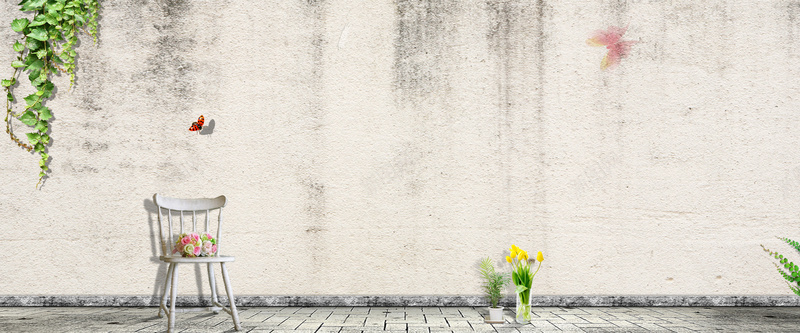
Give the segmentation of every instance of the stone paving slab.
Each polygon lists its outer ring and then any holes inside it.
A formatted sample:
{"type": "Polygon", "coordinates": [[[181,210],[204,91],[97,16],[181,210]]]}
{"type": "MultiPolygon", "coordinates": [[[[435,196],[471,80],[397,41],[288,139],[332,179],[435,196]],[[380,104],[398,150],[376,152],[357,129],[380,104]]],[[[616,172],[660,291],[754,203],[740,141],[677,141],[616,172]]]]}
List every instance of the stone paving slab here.
{"type": "MultiPolygon", "coordinates": [[[[489,312],[483,307],[239,307],[242,332],[312,332],[316,333],[379,332],[432,333],[437,332],[485,332],[506,333],[541,332],[800,332],[800,308],[793,307],[534,307],[532,323],[521,325],[514,322],[514,313],[507,308],[504,314],[505,324],[484,324],[483,317],[489,312]]],[[[0,307],[0,332],[166,332],[167,320],[157,316],[158,308],[154,307],[0,307]]],[[[176,314],[176,332],[234,332],[234,324],[227,313],[192,312],[176,314]]]]}

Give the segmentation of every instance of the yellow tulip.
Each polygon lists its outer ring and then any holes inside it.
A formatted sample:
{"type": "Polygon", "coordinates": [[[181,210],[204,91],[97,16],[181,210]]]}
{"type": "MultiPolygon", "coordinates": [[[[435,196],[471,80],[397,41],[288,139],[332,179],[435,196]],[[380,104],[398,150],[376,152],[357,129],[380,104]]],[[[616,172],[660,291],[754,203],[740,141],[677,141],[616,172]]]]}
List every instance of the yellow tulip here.
{"type": "Polygon", "coordinates": [[[518,256],[518,260],[523,261],[527,260],[528,258],[527,252],[523,251],[521,251],[518,256]]]}
{"type": "Polygon", "coordinates": [[[506,256],[506,258],[507,262],[512,263],[512,258],[510,256],[506,256]]]}
{"type": "Polygon", "coordinates": [[[511,258],[515,258],[517,255],[517,253],[513,250],[511,250],[510,255],[511,258]]]}
{"type": "Polygon", "coordinates": [[[513,244],[512,243],[511,252],[520,252],[521,250],[520,248],[513,244]]]}
{"type": "Polygon", "coordinates": [[[543,255],[541,251],[539,251],[537,255],[537,261],[542,262],[543,260],[543,255]]]}

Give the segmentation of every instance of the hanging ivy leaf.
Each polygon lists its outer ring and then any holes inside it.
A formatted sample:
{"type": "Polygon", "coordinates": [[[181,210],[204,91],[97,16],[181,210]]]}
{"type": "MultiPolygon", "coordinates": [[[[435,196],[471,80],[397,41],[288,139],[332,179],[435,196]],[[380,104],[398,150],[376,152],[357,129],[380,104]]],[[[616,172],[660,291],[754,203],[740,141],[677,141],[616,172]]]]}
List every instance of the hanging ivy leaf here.
{"type": "Polygon", "coordinates": [[[35,16],[33,21],[29,24],[29,27],[36,27],[41,26],[47,23],[44,15],[42,14],[35,16]]]}
{"type": "Polygon", "coordinates": [[[24,99],[29,106],[34,105],[40,98],[39,96],[34,93],[30,95],[29,95],[26,97],[24,99]]]}
{"type": "Polygon", "coordinates": [[[37,131],[42,132],[42,133],[47,132],[48,129],[47,122],[43,120],[41,120],[36,124],[35,129],[36,127],[37,131]]]}
{"type": "Polygon", "coordinates": [[[43,93],[42,96],[44,98],[49,98],[51,95],[54,88],[54,84],[53,83],[49,81],[45,81],[45,82],[41,87],[42,90],[39,90],[43,93]]]}
{"type": "Polygon", "coordinates": [[[47,107],[43,107],[39,110],[40,118],[43,120],[48,120],[53,117],[52,116],[49,109],[47,107]]]}
{"type": "Polygon", "coordinates": [[[16,19],[12,21],[11,25],[12,29],[16,32],[20,32],[27,27],[30,22],[27,18],[23,18],[19,19],[16,19]]]}
{"type": "Polygon", "coordinates": [[[23,11],[30,11],[40,9],[42,5],[47,1],[45,0],[25,0],[20,3],[20,6],[22,6],[20,10],[23,11]]]}
{"type": "Polygon", "coordinates": [[[43,43],[40,41],[30,38],[32,39],[27,39],[27,43],[26,45],[29,50],[34,51],[42,47],[43,43]]]}
{"type": "Polygon", "coordinates": [[[33,38],[40,41],[44,41],[48,40],[47,32],[44,29],[38,28],[31,30],[31,32],[25,36],[33,38]]]}
{"type": "Polygon", "coordinates": [[[42,104],[53,96],[55,85],[49,80],[51,75],[58,72],[64,72],[70,75],[70,86],[74,81],[75,59],[77,54],[73,47],[78,43],[77,32],[86,31],[96,41],[99,0],[23,0],[18,4],[23,12],[33,11],[32,19],[20,18],[12,20],[11,28],[23,37],[13,43],[13,50],[19,54],[10,64],[14,71],[10,78],[0,81],[6,93],[6,130],[13,142],[28,151],[38,152],[41,158],[39,162],[40,168],[38,186],[46,175],[48,157],[46,145],[50,142],[50,136],[45,133],[51,131],[51,120],[53,116],[51,110],[42,104]],[[36,92],[25,97],[25,106],[21,114],[12,113],[11,102],[15,100],[12,89],[21,71],[28,73],[27,77],[36,92]],[[10,122],[14,118],[37,131],[27,134],[29,144],[22,141],[11,131],[10,122]]]}
{"type": "Polygon", "coordinates": [[[32,111],[27,111],[21,115],[19,119],[21,122],[29,126],[34,126],[36,122],[36,117],[33,113],[32,111]]]}
{"type": "Polygon", "coordinates": [[[27,136],[30,143],[32,144],[36,144],[38,143],[40,138],[40,134],[36,133],[26,133],[27,136]]]}

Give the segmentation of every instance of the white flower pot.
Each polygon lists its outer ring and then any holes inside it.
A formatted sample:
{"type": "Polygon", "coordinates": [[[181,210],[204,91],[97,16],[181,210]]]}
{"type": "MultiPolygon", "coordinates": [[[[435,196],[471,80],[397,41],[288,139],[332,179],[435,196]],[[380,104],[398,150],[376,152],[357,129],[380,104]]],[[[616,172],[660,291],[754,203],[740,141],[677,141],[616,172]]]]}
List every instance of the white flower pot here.
{"type": "Polygon", "coordinates": [[[489,316],[485,321],[485,322],[490,323],[504,323],[503,314],[503,307],[499,307],[495,308],[490,307],[488,308],[489,312],[489,316]]]}

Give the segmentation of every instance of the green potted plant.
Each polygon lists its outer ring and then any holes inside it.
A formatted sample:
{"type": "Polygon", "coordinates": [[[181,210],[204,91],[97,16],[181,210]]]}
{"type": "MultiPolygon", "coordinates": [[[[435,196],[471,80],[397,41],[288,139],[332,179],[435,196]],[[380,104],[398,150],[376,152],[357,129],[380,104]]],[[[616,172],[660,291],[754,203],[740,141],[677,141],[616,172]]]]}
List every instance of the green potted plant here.
{"type": "Polygon", "coordinates": [[[480,272],[484,280],[483,290],[484,290],[486,298],[490,301],[489,314],[489,318],[484,321],[488,323],[503,323],[503,307],[498,306],[499,301],[502,297],[503,290],[510,282],[509,275],[496,272],[492,261],[488,256],[481,261],[480,272]]]}

